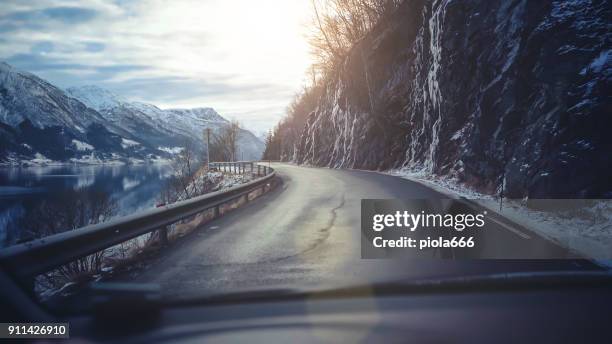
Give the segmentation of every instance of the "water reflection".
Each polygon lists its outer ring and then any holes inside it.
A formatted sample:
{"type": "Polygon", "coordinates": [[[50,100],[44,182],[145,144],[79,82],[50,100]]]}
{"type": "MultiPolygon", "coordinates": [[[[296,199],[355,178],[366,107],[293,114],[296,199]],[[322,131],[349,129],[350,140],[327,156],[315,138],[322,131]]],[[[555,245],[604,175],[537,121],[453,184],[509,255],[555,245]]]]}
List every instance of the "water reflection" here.
{"type": "Polygon", "coordinates": [[[21,217],[35,216],[35,211],[45,202],[58,202],[59,196],[69,190],[86,190],[108,194],[115,200],[118,206],[118,216],[124,215],[148,208],[154,207],[164,182],[171,175],[172,171],[168,165],[152,165],[86,166],[57,166],[14,168],[0,168],[0,247],[6,246],[18,241],[24,234],[16,224],[21,217]]]}

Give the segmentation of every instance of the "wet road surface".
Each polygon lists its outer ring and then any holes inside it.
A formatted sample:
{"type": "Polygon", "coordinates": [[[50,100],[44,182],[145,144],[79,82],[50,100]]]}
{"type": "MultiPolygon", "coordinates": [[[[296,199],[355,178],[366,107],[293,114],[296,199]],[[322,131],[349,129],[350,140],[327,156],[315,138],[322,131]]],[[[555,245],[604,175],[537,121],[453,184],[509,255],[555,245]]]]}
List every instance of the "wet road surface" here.
{"type": "MultiPolygon", "coordinates": [[[[446,198],[439,193],[420,184],[396,177],[373,172],[303,167],[284,164],[272,164],[282,182],[275,190],[224,216],[205,225],[166,250],[158,261],[133,278],[133,282],[158,283],[166,296],[179,297],[257,289],[276,289],[323,288],[328,285],[364,284],[383,281],[461,276],[514,271],[532,271],[593,268],[588,264],[578,261],[548,261],[540,260],[520,261],[466,260],[460,261],[388,259],[377,260],[361,259],[360,214],[361,199],[413,199],[446,198]]],[[[530,234],[525,236],[501,226],[494,232],[495,240],[525,245],[529,241],[556,251],[561,248],[530,234]]]]}

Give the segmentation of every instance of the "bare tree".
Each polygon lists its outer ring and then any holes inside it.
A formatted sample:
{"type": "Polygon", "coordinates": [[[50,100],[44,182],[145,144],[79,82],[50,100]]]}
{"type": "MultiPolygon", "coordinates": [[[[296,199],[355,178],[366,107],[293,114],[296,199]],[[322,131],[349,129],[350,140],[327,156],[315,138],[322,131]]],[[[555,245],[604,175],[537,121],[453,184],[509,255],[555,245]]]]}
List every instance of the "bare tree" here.
{"type": "MultiPolygon", "coordinates": [[[[297,147],[302,137],[307,120],[316,110],[320,99],[324,92],[328,80],[334,76],[340,64],[344,61],[351,50],[380,22],[393,12],[403,0],[311,0],[313,10],[312,31],[309,37],[309,43],[316,62],[308,72],[309,85],[303,91],[296,95],[291,104],[287,107],[286,115],[266,138],[266,148],[264,152],[264,159],[292,160],[297,158],[297,147]]],[[[364,46],[360,45],[357,51],[361,56],[370,110],[372,113],[374,108],[372,93],[370,86],[370,76],[366,67],[364,46]]]]}
{"type": "Polygon", "coordinates": [[[311,50],[318,62],[314,65],[324,74],[334,69],[340,61],[344,60],[349,50],[360,40],[385,16],[390,13],[400,4],[402,0],[311,0],[313,11],[313,31],[309,38],[311,50]]]}
{"type": "Polygon", "coordinates": [[[238,141],[241,129],[241,125],[237,120],[233,120],[225,126],[217,133],[213,137],[209,150],[211,155],[211,159],[215,161],[236,161],[237,159],[238,141]]]}
{"type": "Polygon", "coordinates": [[[161,196],[162,202],[168,204],[181,200],[192,198],[203,193],[203,186],[199,183],[193,182],[199,177],[199,173],[203,173],[200,168],[202,163],[198,158],[193,142],[186,140],[180,152],[176,155],[172,161],[171,166],[173,173],[172,177],[166,182],[166,186],[162,189],[161,196]]]}

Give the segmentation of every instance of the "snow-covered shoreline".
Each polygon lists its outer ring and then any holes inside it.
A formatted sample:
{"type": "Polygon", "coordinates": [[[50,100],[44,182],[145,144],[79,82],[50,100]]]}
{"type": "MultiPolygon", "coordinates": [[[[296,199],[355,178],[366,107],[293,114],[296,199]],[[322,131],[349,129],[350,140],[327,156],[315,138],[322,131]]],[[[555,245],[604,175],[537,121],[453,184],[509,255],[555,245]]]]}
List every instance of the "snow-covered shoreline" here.
{"type": "Polygon", "coordinates": [[[71,159],[71,161],[56,161],[48,159],[37,159],[13,161],[0,161],[0,168],[17,168],[40,167],[54,167],[79,166],[115,166],[134,165],[157,164],[170,164],[172,160],[160,158],[161,159],[151,159],[147,160],[137,159],[131,159],[125,160],[119,159],[115,160],[85,159],[71,159]]]}

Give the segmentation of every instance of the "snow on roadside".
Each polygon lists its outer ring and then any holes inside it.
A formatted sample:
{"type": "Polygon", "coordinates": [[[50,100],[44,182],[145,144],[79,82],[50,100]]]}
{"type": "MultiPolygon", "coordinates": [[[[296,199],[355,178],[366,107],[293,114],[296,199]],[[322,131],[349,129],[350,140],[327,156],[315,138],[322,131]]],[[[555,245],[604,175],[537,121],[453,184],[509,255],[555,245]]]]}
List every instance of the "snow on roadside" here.
{"type": "Polygon", "coordinates": [[[423,169],[422,170],[408,169],[395,169],[384,172],[385,173],[420,183],[448,196],[450,198],[455,198],[462,197],[475,200],[490,199],[494,199],[493,196],[480,193],[461,185],[455,178],[434,176],[430,174],[423,169]]]}
{"type": "MultiPolygon", "coordinates": [[[[252,181],[254,179],[253,175],[249,174],[240,175],[236,174],[228,174],[226,173],[217,188],[217,190],[222,190],[226,189],[242,184],[252,181]]],[[[219,171],[215,173],[220,173],[219,171]]]]}
{"type": "Polygon", "coordinates": [[[595,200],[590,206],[579,210],[552,212],[537,210],[527,207],[524,200],[512,200],[504,199],[501,212],[499,206],[499,198],[477,192],[466,187],[453,178],[434,176],[422,170],[397,169],[388,171],[384,173],[414,181],[431,188],[450,198],[464,197],[505,217],[560,245],[580,254],[595,259],[599,264],[612,268],[612,200],[595,200]]]}

